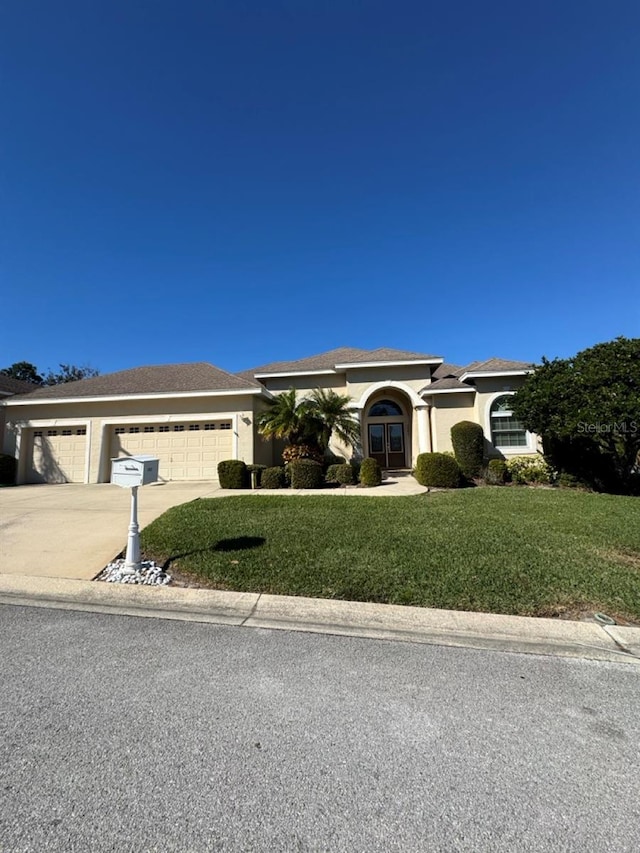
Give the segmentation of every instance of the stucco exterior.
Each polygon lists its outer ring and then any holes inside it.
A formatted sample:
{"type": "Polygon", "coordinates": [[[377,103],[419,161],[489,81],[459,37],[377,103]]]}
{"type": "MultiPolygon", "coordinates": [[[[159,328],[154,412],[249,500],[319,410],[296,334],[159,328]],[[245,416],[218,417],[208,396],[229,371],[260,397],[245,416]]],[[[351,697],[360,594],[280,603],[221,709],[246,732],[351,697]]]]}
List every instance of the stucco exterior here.
{"type": "MultiPolygon", "coordinates": [[[[451,427],[462,420],[473,420],[484,428],[487,456],[534,453],[538,450],[536,437],[528,434],[520,446],[496,449],[491,442],[491,408],[496,400],[514,392],[525,380],[530,367],[522,363],[493,359],[461,368],[444,364],[440,357],[386,350],[368,351],[342,349],[292,363],[270,365],[233,376],[203,363],[193,366],[201,372],[201,384],[220,382],[222,389],[183,391],[181,386],[190,379],[189,365],[137,369],[77,383],[70,387],[5,397],[0,402],[0,421],[4,452],[18,457],[18,483],[34,481],[34,455],[49,434],[54,453],[67,440],[75,449],[74,477],[88,483],[108,482],[116,429],[126,446],[127,434],[147,433],[150,448],[171,430],[185,430],[194,446],[205,447],[207,441],[230,457],[267,465],[281,464],[282,443],[267,441],[258,434],[255,417],[277,395],[293,387],[303,398],[319,387],[350,397],[352,410],[361,423],[361,444],[353,449],[333,443],[331,449],[341,455],[376,455],[390,467],[411,468],[420,452],[451,451],[451,427]],[[146,394],[119,393],[120,374],[129,392],[132,381],[144,383],[146,394]],[[86,396],[94,388],[109,388],[110,394],[86,396]],[[170,369],[174,391],[165,390],[170,369]],[[164,389],[158,392],[148,391],[155,381],[164,389]],[[80,450],[86,455],[84,464],[78,464],[80,450]],[[200,430],[221,430],[206,436],[200,430]]],[[[216,470],[211,452],[201,471],[211,478],[216,470]]],[[[52,479],[45,470],[38,481],[51,482],[64,480],[64,474],[52,479]]],[[[198,469],[191,465],[190,476],[198,476],[198,469]]]]}

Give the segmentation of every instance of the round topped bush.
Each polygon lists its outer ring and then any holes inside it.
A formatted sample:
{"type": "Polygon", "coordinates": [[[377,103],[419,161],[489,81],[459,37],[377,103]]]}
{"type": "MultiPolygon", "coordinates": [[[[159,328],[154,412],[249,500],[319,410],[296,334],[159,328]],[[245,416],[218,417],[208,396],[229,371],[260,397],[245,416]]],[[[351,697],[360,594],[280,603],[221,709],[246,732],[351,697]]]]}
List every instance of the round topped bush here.
{"type": "Polygon", "coordinates": [[[417,458],[414,474],[416,480],[423,486],[438,488],[458,488],[461,483],[461,470],[455,458],[445,453],[422,453],[417,458]]]}

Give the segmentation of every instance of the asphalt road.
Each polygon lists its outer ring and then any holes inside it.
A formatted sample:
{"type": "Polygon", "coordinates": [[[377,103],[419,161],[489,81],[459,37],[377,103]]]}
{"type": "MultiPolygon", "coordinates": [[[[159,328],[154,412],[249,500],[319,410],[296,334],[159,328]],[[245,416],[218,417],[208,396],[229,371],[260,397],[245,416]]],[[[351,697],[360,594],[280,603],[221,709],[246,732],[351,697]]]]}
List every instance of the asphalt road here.
{"type": "Polygon", "coordinates": [[[1,606],[0,611],[0,846],[2,853],[29,851],[119,851],[397,851],[638,851],[640,847],[640,681],[635,666],[369,640],[21,607],[1,606]]]}

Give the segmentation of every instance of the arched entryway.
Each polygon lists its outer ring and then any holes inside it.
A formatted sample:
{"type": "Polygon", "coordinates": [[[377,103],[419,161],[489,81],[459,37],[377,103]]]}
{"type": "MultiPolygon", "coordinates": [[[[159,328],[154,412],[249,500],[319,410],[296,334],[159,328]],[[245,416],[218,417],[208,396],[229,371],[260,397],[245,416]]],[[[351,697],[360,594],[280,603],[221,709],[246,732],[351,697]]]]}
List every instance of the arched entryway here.
{"type": "Polygon", "coordinates": [[[412,406],[406,395],[396,389],[388,387],[380,390],[367,401],[363,413],[363,438],[365,454],[377,460],[383,469],[402,469],[411,467],[411,436],[412,406]]]}

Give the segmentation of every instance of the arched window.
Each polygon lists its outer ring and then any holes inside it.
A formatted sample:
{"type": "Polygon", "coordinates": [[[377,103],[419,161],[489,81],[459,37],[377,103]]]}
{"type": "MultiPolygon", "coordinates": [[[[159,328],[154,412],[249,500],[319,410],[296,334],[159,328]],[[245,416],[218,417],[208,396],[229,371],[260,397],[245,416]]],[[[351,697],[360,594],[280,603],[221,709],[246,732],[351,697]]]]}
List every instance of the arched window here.
{"type": "Polygon", "coordinates": [[[386,399],[376,402],[369,408],[368,416],[371,417],[402,416],[404,414],[400,406],[392,400],[386,399]]]}
{"type": "Polygon", "coordinates": [[[493,445],[497,448],[505,448],[528,447],[527,432],[524,426],[513,414],[511,407],[511,395],[505,395],[495,399],[491,405],[490,415],[491,437],[493,445]]]}

